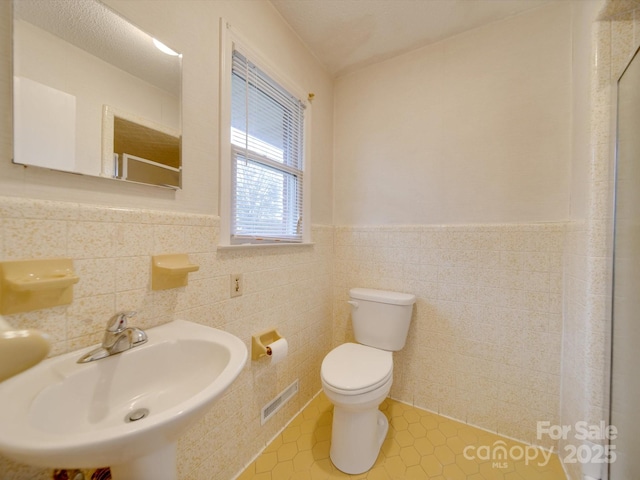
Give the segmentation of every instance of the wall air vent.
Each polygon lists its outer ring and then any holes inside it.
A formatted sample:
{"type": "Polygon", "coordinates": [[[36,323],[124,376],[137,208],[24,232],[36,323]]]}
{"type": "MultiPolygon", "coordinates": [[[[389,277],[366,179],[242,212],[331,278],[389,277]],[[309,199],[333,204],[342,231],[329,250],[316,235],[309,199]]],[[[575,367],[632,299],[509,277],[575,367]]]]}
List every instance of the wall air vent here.
{"type": "Polygon", "coordinates": [[[298,379],[297,379],[274,399],[262,408],[261,413],[261,425],[264,425],[268,419],[272,417],[278,410],[298,392],[298,379]]]}

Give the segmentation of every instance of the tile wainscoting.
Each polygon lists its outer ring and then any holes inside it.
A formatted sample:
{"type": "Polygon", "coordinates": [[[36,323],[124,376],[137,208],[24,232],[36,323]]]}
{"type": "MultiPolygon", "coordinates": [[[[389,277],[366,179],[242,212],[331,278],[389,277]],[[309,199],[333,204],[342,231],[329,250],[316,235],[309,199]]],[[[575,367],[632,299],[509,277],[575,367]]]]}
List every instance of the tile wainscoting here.
{"type": "MultiPolygon", "coordinates": [[[[331,346],[333,227],[314,226],[312,230],[314,245],[218,252],[219,217],[212,216],[0,197],[0,260],[63,256],[72,258],[80,281],[74,288],[74,300],[72,305],[8,316],[9,323],[16,328],[38,328],[50,334],[53,341],[52,356],[101,342],[106,320],[117,311],[134,310],[139,312],[131,323],[142,328],[149,328],[179,318],[226,330],[238,336],[250,347],[251,335],[275,326],[289,341],[289,356],[275,367],[263,362],[250,362],[233,385],[201,422],[194,426],[179,442],[178,463],[180,479],[231,478],[246,465],[321,388],[318,373],[322,359],[331,346]],[[190,275],[188,287],[154,292],[150,289],[151,254],[185,253],[201,268],[190,275]],[[301,381],[299,393],[264,426],[260,426],[260,409],[297,378],[301,381]],[[232,273],[244,273],[244,296],[230,299],[230,277],[232,273]]],[[[0,476],[3,480],[52,479],[52,471],[18,465],[0,456],[0,476]]]]}
{"type": "Polygon", "coordinates": [[[417,301],[407,343],[404,349],[396,354],[392,398],[526,442],[554,446],[549,439],[536,439],[536,421],[543,420],[556,424],[558,417],[561,368],[564,223],[543,224],[430,226],[335,227],[334,314],[333,345],[352,339],[347,301],[349,287],[356,286],[404,291],[416,294],[417,301]]]}
{"type": "MultiPolygon", "coordinates": [[[[265,363],[249,364],[236,382],[201,422],[194,426],[179,442],[179,471],[181,479],[234,478],[320,389],[319,365],[330,348],[352,338],[347,300],[349,288],[356,286],[404,291],[418,295],[407,347],[396,355],[392,398],[525,442],[554,446],[547,438],[536,439],[536,420],[559,422],[565,223],[504,225],[500,224],[443,226],[313,227],[314,245],[243,250],[216,250],[220,219],[214,216],[116,208],[0,197],[0,259],[70,256],[82,281],[75,287],[75,301],[68,306],[9,316],[8,321],[16,327],[39,328],[53,334],[53,355],[99,343],[106,319],[117,310],[138,310],[135,324],[146,329],[178,317],[227,330],[250,344],[250,335],[274,326],[289,339],[290,355],[274,368],[265,363]],[[201,269],[190,275],[188,287],[164,291],[150,290],[151,254],[186,253],[201,269]],[[263,427],[259,426],[259,409],[298,377],[301,392],[263,427]],[[245,295],[232,299],[229,295],[229,274],[244,273],[245,295]]],[[[29,468],[0,458],[0,470],[7,479],[49,479],[52,471],[29,468]]]]}

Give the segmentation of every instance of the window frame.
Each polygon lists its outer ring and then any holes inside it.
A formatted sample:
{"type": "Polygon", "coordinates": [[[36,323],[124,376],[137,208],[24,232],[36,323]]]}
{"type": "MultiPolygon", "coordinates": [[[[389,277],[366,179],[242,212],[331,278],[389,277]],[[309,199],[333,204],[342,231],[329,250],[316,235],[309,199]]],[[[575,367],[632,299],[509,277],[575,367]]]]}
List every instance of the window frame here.
{"type": "Polygon", "coordinates": [[[220,127],[219,144],[220,162],[219,181],[220,185],[219,194],[220,230],[219,247],[234,247],[284,245],[302,245],[311,243],[310,200],[310,160],[311,105],[308,99],[308,94],[292,82],[277,69],[260,53],[249,45],[225,19],[221,18],[220,23],[220,127]],[[231,237],[232,209],[232,177],[234,157],[234,147],[231,142],[232,65],[234,49],[238,51],[287,91],[298,98],[305,105],[304,114],[302,156],[302,236],[301,241],[291,241],[250,237],[239,239],[233,242],[231,237]]]}

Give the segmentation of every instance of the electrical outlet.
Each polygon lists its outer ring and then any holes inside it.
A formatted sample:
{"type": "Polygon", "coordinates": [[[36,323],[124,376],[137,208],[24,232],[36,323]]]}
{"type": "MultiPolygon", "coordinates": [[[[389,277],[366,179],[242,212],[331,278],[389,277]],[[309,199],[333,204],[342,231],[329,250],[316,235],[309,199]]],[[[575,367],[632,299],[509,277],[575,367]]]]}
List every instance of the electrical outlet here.
{"type": "Polygon", "coordinates": [[[241,296],[243,293],[243,274],[231,274],[230,279],[230,296],[233,297],[241,296]]]}

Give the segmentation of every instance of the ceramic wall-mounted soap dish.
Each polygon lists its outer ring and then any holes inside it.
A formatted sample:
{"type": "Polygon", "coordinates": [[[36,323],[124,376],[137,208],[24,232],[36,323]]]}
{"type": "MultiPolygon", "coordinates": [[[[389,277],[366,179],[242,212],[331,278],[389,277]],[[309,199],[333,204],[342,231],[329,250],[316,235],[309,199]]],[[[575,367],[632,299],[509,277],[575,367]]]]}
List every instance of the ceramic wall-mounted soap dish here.
{"type": "Polygon", "coordinates": [[[164,255],[156,255],[152,257],[152,290],[160,290],[183,287],[188,284],[188,274],[199,270],[199,266],[190,262],[189,258],[187,254],[166,254],[164,255]]]}
{"type": "Polygon", "coordinates": [[[79,281],[79,277],[74,272],[72,260],[67,258],[52,258],[48,259],[21,260],[0,262],[0,314],[12,314],[70,304],[73,299],[73,285],[79,281]]]}

